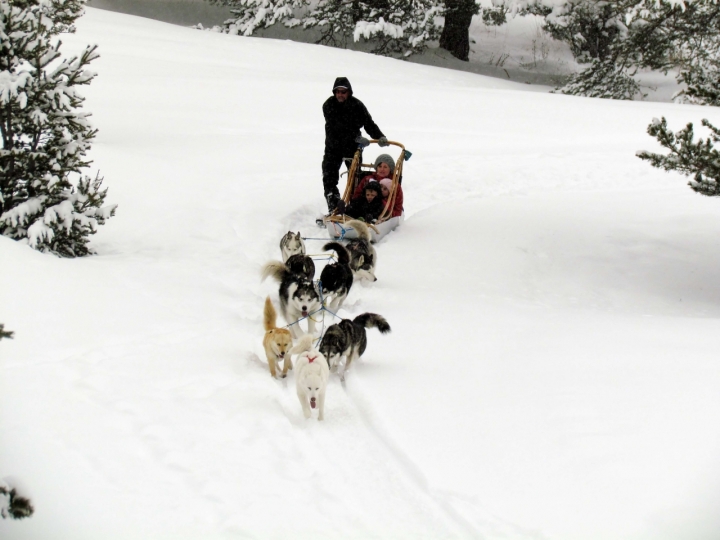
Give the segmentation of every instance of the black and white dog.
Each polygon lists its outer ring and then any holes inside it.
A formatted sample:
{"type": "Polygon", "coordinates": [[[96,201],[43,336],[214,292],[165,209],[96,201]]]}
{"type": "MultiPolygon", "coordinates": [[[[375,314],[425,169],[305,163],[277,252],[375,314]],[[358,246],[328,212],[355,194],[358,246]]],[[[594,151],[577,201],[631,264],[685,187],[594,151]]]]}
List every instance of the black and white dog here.
{"type": "Polygon", "coordinates": [[[336,311],[342,304],[346,298],[353,283],[353,273],[349,265],[350,261],[350,255],[343,245],[337,242],[329,242],[323,246],[323,250],[327,251],[331,250],[335,251],[338,257],[338,262],[327,264],[321,272],[320,279],[323,297],[332,296],[333,298],[328,307],[332,311],[336,311]]]}
{"type": "Polygon", "coordinates": [[[296,254],[289,257],[285,262],[286,268],[294,273],[303,275],[312,281],[315,275],[315,266],[311,257],[301,254],[296,254]]]}
{"type": "Polygon", "coordinates": [[[343,372],[347,371],[353,361],[358,359],[365,351],[367,344],[366,328],[376,327],[383,334],[390,332],[391,328],[387,322],[382,316],[371,313],[366,313],[357,316],[354,320],[344,319],[340,322],[329,327],[322,339],[319,350],[327,359],[329,367],[333,368],[339,365],[341,357],[346,357],[345,366],[343,372]]]}
{"type": "Polygon", "coordinates": [[[375,269],[377,261],[377,252],[371,244],[371,234],[366,224],[357,220],[351,220],[346,225],[354,228],[359,237],[349,240],[345,248],[349,251],[351,257],[350,266],[356,279],[372,281],[377,281],[375,274],[375,269]]]}
{"type": "Polygon", "coordinates": [[[271,276],[280,283],[279,296],[281,312],[287,323],[291,324],[289,329],[295,339],[299,338],[303,333],[299,324],[292,324],[302,318],[306,317],[308,322],[308,333],[315,334],[315,321],[309,315],[321,308],[320,298],[312,280],[301,274],[290,271],[284,264],[277,261],[271,261],[262,268],[262,281],[271,276]]]}
{"type": "Polygon", "coordinates": [[[287,262],[288,258],[293,255],[297,254],[306,255],[306,250],[304,242],[299,232],[295,233],[288,231],[282,238],[280,242],[280,246],[283,262],[287,262]]]}

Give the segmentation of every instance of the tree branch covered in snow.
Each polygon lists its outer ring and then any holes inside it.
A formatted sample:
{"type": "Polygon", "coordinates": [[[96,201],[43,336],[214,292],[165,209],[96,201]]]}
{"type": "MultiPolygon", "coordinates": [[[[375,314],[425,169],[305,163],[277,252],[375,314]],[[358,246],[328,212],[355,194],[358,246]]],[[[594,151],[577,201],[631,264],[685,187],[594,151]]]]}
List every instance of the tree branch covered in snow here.
{"type": "Polygon", "coordinates": [[[73,186],[69,175],[79,175],[91,162],[85,157],[97,132],[89,123],[89,113],[79,111],[85,99],[76,91],[78,86],[89,84],[96,75],[87,68],[98,56],[96,45],[88,46],[79,56],[63,59],[60,52],[61,42],[51,38],[61,30],[71,28],[75,18],[82,13],[82,3],[74,0],[52,0],[37,2],[0,0],[0,132],[3,138],[0,153],[0,234],[26,242],[36,249],[70,257],[90,254],[87,237],[114,212],[114,207],[101,208],[107,190],[101,190],[99,175],[94,181],[86,177],[73,186]]]}
{"type": "Polygon", "coordinates": [[[210,0],[216,3],[231,6],[234,18],[225,22],[224,28],[227,33],[249,36],[258,28],[266,28],[275,24],[282,24],[288,27],[301,26],[306,29],[317,29],[320,33],[317,43],[345,48],[351,39],[356,42],[369,41],[374,45],[371,52],[382,55],[407,56],[421,51],[427,46],[427,42],[439,39],[441,28],[436,19],[443,14],[443,5],[436,0],[321,0],[312,3],[308,0],[210,0]]]}
{"type": "Polygon", "coordinates": [[[4,324],[0,324],[0,340],[4,338],[7,339],[12,339],[14,334],[14,332],[10,331],[5,331],[4,328],[4,324]]]}
{"type": "Polygon", "coordinates": [[[690,187],[697,192],[709,196],[720,196],[720,151],[714,148],[714,143],[720,142],[720,129],[715,127],[706,119],[702,119],[702,125],[710,130],[710,135],[706,140],[700,139],[695,143],[693,124],[689,122],[686,127],[674,134],[668,129],[666,120],[663,116],[662,120],[654,119],[647,130],[650,135],[656,138],[663,147],[670,150],[670,154],[666,155],[642,151],[636,153],[639,158],[650,162],[652,166],[669,171],[677,171],[687,175],[693,175],[693,179],[689,183],[690,187]]]}
{"type": "Polygon", "coordinates": [[[30,500],[18,495],[16,489],[11,487],[0,481],[0,515],[4,519],[10,518],[15,519],[23,519],[29,517],[33,514],[34,510],[30,500]]]}
{"type": "MultiPolygon", "coordinates": [[[[489,21],[504,22],[504,13],[537,15],[544,18],[543,29],[556,39],[567,43],[579,63],[589,64],[585,71],[577,75],[560,91],[571,94],[630,98],[629,81],[639,69],[651,69],[666,72],[673,67],[681,70],[679,78],[689,86],[706,88],[719,77],[717,47],[713,45],[720,35],[720,2],[716,0],[557,0],[498,0],[496,10],[506,10],[495,17],[483,17],[489,21]]],[[[698,102],[710,104],[698,91],[698,102]]]]}

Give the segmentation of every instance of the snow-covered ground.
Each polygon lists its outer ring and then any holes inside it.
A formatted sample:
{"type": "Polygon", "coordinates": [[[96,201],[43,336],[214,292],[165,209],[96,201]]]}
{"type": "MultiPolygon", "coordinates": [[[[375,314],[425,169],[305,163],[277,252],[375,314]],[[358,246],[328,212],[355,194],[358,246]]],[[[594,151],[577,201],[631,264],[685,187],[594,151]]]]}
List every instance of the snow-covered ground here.
{"type": "MultiPolygon", "coordinates": [[[[98,257],[62,260],[0,237],[0,320],[16,337],[0,342],[0,473],[35,503],[36,515],[20,523],[0,519],[0,539],[19,539],[412,538],[714,540],[720,537],[720,306],[719,201],[693,194],[683,177],[658,171],[635,157],[636,149],[658,149],[644,130],[653,117],[665,116],[676,129],[705,117],[720,125],[718,109],[656,103],[595,100],[528,91],[542,88],[319,46],[202,32],[107,11],[88,9],[75,36],[63,36],[65,53],[99,42],[98,78],[84,92],[99,135],[92,152],[119,213],[93,238],[98,257]],[[368,352],[348,374],[346,388],[331,378],[324,423],[303,419],[292,379],[271,380],[263,358],[261,313],[265,295],[278,299],[276,285],[258,281],[261,264],[279,257],[278,240],[288,229],[319,238],[313,219],[322,210],[320,168],[323,139],[322,103],[337,75],[348,77],[384,132],[414,152],[405,170],[406,223],[379,244],[378,282],[354,288],[342,314],[381,313],[394,328],[386,337],[370,329],[368,352]]],[[[319,253],[321,241],[308,240],[311,253],[319,253]]]]}

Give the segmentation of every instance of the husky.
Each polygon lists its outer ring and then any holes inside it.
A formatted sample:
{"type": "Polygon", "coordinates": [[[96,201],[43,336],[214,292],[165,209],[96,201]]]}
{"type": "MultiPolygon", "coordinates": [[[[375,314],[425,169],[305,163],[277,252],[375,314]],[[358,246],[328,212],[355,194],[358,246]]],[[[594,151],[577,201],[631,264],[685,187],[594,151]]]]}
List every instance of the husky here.
{"type": "Polygon", "coordinates": [[[262,268],[262,281],[271,276],[280,283],[279,294],[281,312],[286,321],[291,324],[290,330],[294,338],[299,338],[303,333],[299,324],[292,324],[303,318],[307,318],[308,324],[308,333],[315,334],[315,321],[309,315],[321,308],[319,295],[312,281],[303,275],[292,272],[283,264],[278,261],[270,261],[262,268]]]}
{"type": "Polygon", "coordinates": [[[315,267],[313,259],[306,255],[300,254],[296,254],[290,256],[285,262],[285,266],[293,273],[304,275],[308,280],[313,280],[315,275],[315,267]]]}
{"type": "Polygon", "coordinates": [[[391,331],[389,324],[382,316],[371,313],[365,313],[358,316],[353,320],[344,319],[328,328],[321,342],[319,350],[328,359],[328,367],[334,368],[338,366],[342,355],[346,358],[343,373],[347,371],[353,361],[358,359],[365,351],[367,344],[366,328],[376,327],[383,334],[391,331]]]}
{"type": "Polygon", "coordinates": [[[351,220],[346,225],[354,228],[359,237],[350,240],[345,247],[349,252],[351,257],[350,266],[356,279],[371,281],[377,281],[375,274],[375,269],[377,261],[377,254],[375,249],[371,244],[371,234],[366,224],[358,220],[351,220]]]}
{"type": "Polygon", "coordinates": [[[288,369],[292,369],[291,355],[288,353],[292,346],[292,335],[290,331],[276,326],[277,315],[273,305],[269,297],[267,297],[265,303],[263,316],[265,333],[263,343],[271,375],[274,379],[276,376],[276,367],[278,367],[281,360],[283,361],[283,368],[281,377],[286,377],[288,369]]]}
{"type": "Polygon", "coordinates": [[[305,335],[291,351],[292,355],[300,353],[295,363],[296,383],[297,394],[302,407],[305,418],[310,418],[312,409],[318,408],[318,420],[322,421],[324,417],[324,408],[326,388],[329,376],[329,367],[326,359],[318,350],[313,347],[313,336],[305,335]]]}
{"type": "Polygon", "coordinates": [[[282,238],[280,242],[280,246],[283,262],[287,262],[288,258],[293,255],[297,254],[306,255],[306,248],[304,242],[299,232],[295,233],[288,231],[282,238]]]}
{"type": "Polygon", "coordinates": [[[350,261],[350,255],[343,245],[337,242],[329,242],[323,246],[323,250],[327,251],[331,250],[335,251],[338,257],[338,262],[329,264],[324,267],[321,273],[320,278],[323,296],[332,296],[333,298],[329,306],[332,312],[338,310],[346,298],[353,283],[353,274],[349,265],[350,261]]]}

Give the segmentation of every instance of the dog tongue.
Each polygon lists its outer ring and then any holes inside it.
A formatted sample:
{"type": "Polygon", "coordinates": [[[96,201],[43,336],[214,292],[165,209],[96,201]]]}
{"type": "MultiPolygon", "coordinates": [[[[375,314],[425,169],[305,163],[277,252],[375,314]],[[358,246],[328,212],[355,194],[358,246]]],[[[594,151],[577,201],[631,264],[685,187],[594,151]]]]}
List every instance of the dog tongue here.
{"type": "Polygon", "coordinates": [[[308,312],[306,311],[302,311],[301,313],[303,317],[307,317],[308,316],[308,312]]]}
{"type": "Polygon", "coordinates": [[[310,402],[311,408],[315,408],[316,406],[316,398],[311,398],[310,402]]]}

